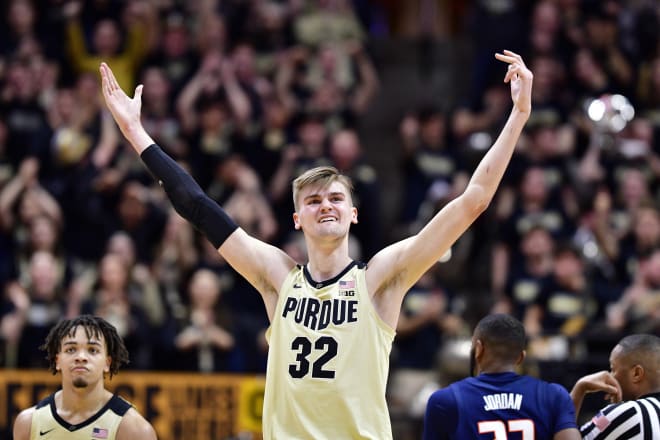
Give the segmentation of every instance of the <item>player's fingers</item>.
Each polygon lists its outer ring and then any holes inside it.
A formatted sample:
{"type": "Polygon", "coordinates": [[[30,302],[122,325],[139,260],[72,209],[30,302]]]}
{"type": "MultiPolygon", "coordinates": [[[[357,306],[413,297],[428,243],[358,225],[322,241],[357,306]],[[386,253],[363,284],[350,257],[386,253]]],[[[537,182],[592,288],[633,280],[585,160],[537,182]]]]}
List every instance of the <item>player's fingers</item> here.
{"type": "Polygon", "coordinates": [[[508,67],[507,72],[504,79],[504,82],[507,83],[513,78],[514,78],[517,73],[519,72],[520,68],[520,67],[515,64],[510,64],[508,67]]]}
{"type": "Polygon", "coordinates": [[[506,62],[510,64],[515,62],[518,60],[514,57],[499,53],[495,53],[495,58],[501,61],[506,62]]]}
{"type": "Polygon", "coordinates": [[[120,89],[119,85],[112,71],[108,65],[104,63],[103,63],[105,74],[106,80],[107,78],[108,88],[109,92],[112,92],[116,90],[120,89]]]}
{"type": "Polygon", "coordinates": [[[137,86],[135,91],[134,98],[136,101],[140,101],[141,99],[142,92],[143,88],[143,85],[141,84],[137,86]]]}
{"type": "Polygon", "coordinates": [[[101,80],[102,91],[104,95],[106,97],[110,95],[111,91],[110,82],[108,76],[108,71],[107,67],[104,62],[103,64],[102,62],[100,69],[101,75],[102,82],[101,80]]]}
{"type": "Polygon", "coordinates": [[[502,51],[507,55],[512,57],[514,58],[524,65],[524,63],[522,57],[518,54],[512,51],[504,49],[506,50],[502,51]]]}

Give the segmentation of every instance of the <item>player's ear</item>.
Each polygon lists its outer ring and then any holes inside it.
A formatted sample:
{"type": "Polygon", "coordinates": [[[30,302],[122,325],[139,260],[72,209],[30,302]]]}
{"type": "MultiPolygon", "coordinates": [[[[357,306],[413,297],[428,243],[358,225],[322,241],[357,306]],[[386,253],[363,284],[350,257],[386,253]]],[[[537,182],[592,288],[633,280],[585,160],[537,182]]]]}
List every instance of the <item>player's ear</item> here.
{"type": "Polygon", "coordinates": [[[474,353],[475,359],[480,359],[482,356],[484,351],[484,347],[482,342],[480,339],[476,339],[473,344],[474,348],[474,353]]]}
{"type": "Polygon", "coordinates": [[[351,213],[352,217],[351,216],[351,221],[353,224],[357,224],[358,222],[358,211],[356,207],[352,207],[351,209],[351,213]]]}
{"type": "Polygon", "coordinates": [[[301,228],[300,222],[299,219],[299,214],[298,216],[297,212],[294,212],[292,216],[293,217],[294,227],[296,230],[300,230],[301,228]]]}
{"type": "Polygon", "coordinates": [[[110,369],[110,366],[112,362],[112,358],[110,356],[106,356],[106,360],[104,368],[104,372],[107,373],[109,373],[110,369]]]}
{"type": "Polygon", "coordinates": [[[516,365],[521,365],[525,359],[526,357],[526,350],[522,350],[516,362],[516,365]]]}

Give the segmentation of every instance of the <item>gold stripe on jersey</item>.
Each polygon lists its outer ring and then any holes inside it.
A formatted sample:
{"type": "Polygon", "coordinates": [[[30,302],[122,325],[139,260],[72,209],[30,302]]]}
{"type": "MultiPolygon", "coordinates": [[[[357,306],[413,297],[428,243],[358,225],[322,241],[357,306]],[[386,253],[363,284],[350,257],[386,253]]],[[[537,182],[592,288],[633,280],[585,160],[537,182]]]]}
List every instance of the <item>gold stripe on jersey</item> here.
{"type": "Polygon", "coordinates": [[[389,366],[389,358],[395,331],[378,316],[367,291],[365,276],[366,266],[354,262],[334,279],[321,283],[314,282],[302,266],[294,268],[283,283],[271,325],[267,332],[270,347],[267,368],[267,376],[263,414],[263,439],[374,439],[383,440],[392,438],[390,420],[385,398],[385,391],[389,366]]]}
{"type": "Polygon", "coordinates": [[[120,397],[115,395],[94,415],[82,423],[72,425],[61,418],[57,413],[55,404],[54,393],[37,404],[33,413],[30,434],[30,440],[114,440],[120,423],[125,413],[131,408],[131,404],[120,397]]]}

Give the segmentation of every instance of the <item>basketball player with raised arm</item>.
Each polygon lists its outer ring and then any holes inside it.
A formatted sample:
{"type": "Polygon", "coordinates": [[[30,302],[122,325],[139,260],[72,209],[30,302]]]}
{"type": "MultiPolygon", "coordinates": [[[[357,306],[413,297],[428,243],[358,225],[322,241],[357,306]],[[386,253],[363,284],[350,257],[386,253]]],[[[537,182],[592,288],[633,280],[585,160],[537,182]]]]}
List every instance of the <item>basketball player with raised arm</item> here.
{"type": "Polygon", "coordinates": [[[205,194],[188,173],[159,148],[140,122],[142,85],[138,86],[132,99],[121,90],[109,66],[100,65],[103,94],[107,105],[123,134],[155,178],[159,180],[176,210],[207,237],[226,261],[252,284],[262,297],[271,323],[268,332],[269,347],[263,415],[263,435],[265,439],[392,439],[392,434],[385,396],[390,351],[403,298],[411,286],[440,258],[487,207],[493,198],[531,111],[531,92],[533,76],[517,53],[505,51],[494,56],[509,66],[503,80],[510,84],[513,109],[500,135],[477,167],[465,191],[436,214],[418,234],[384,248],[366,264],[351,260],[348,250],[349,226],[358,221],[358,210],[353,206],[350,180],[330,167],[313,168],[293,181],[294,214],[292,224],[304,234],[309,259],[306,265],[299,265],[282,250],[254,238],[238,227],[216,203],[205,194]]]}

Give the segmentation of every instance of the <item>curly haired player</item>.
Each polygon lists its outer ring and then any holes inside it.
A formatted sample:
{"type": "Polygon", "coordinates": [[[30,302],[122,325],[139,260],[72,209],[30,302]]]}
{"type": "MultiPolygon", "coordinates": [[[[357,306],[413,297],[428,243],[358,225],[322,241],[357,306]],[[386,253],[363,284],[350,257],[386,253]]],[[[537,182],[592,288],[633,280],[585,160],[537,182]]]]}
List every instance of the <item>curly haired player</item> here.
{"type": "Polygon", "coordinates": [[[137,438],[149,440],[157,439],[156,434],[150,423],[139,414],[133,406],[122,398],[105,389],[104,380],[106,373],[110,378],[117,373],[121,365],[128,363],[128,353],[115,327],[100,317],[83,315],[75,318],[61,321],[51,329],[41,349],[46,351],[50,371],[54,374],[61,374],[62,384],[61,389],[42,400],[37,405],[22,411],[14,422],[13,435],[15,440],[87,440],[91,439],[124,440],[137,438]]]}

